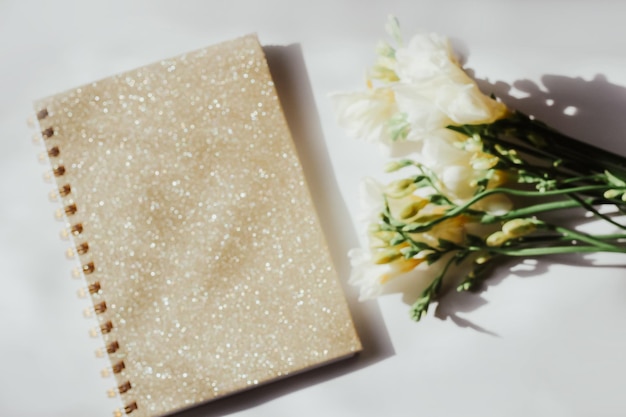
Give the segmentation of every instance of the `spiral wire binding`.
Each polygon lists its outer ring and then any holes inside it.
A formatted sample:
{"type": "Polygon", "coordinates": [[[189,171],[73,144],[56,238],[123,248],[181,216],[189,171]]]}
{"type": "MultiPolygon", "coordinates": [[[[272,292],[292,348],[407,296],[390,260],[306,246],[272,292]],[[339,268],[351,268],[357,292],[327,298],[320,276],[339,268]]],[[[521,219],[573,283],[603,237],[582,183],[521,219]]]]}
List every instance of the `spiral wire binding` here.
{"type": "MultiPolygon", "coordinates": [[[[87,288],[79,291],[79,296],[84,297],[88,294],[92,296],[93,308],[89,308],[85,315],[90,316],[94,313],[99,316],[107,312],[107,301],[96,302],[95,296],[101,294],[102,288],[101,282],[97,280],[90,282],[88,277],[96,272],[96,266],[92,260],[81,265],[79,272],[81,272],[88,284],[87,288]]],[[[83,223],[76,222],[60,235],[64,238],[73,237],[76,251],[79,255],[87,255],[91,246],[85,241],[78,243],[84,231],[83,223]]],[[[53,166],[52,173],[58,180],[65,175],[67,170],[63,164],[54,164],[53,160],[61,155],[61,150],[58,145],[47,147],[47,154],[53,166]]],[[[111,320],[106,320],[90,332],[91,336],[107,335],[114,331],[114,326],[111,320]]],[[[107,343],[105,349],[96,351],[96,356],[103,357],[105,351],[113,362],[113,355],[120,350],[120,344],[116,339],[107,343]]],[[[58,219],[65,217],[69,220],[78,212],[79,208],[75,203],[70,202],[57,212],[58,219]]],[[[114,389],[109,390],[108,395],[112,397],[128,394],[132,389],[131,381],[126,381],[114,389]]],[[[124,408],[113,411],[114,416],[119,417],[130,414],[139,409],[136,400],[125,404],[124,408]]],[[[123,360],[117,360],[110,369],[105,369],[102,373],[103,377],[112,374],[122,374],[126,366],[123,360]]],[[[57,132],[53,126],[43,128],[40,135],[45,141],[53,138],[57,132]]],[[[65,198],[71,195],[72,189],[71,184],[63,184],[58,189],[58,196],[65,198]]],[[[37,113],[36,118],[40,124],[51,115],[45,107],[37,113]]]]}

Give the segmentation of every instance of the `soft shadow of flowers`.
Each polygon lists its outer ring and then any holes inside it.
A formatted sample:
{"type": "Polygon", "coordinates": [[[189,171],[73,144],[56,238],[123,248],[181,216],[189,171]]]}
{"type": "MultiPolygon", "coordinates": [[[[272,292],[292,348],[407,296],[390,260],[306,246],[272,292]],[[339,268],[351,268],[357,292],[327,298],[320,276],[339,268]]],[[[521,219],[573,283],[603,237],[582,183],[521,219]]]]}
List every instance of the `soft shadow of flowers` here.
{"type": "MultiPolygon", "coordinates": [[[[626,131],[626,87],[610,83],[605,75],[599,74],[589,80],[579,77],[575,77],[547,74],[542,77],[540,84],[529,79],[515,81],[511,84],[501,81],[492,82],[484,79],[475,79],[484,93],[493,94],[504,102],[508,107],[533,116],[565,134],[582,141],[621,155],[626,155],[626,138],[622,138],[626,131]]],[[[445,320],[449,319],[460,327],[473,329],[480,332],[494,336],[498,335],[460,316],[483,307],[488,302],[482,295],[492,287],[498,285],[507,277],[513,276],[526,278],[544,276],[549,270],[551,265],[557,263],[589,268],[612,267],[617,265],[598,265],[592,255],[574,254],[527,259],[522,261],[512,260],[504,262],[495,268],[491,276],[477,291],[469,293],[459,293],[455,291],[453,283],[447,283],[436,307],[435,317],[445,320]]],[[[569,226],[575,228],[589,220],[582,216],[573,216],[569,226]]]]}

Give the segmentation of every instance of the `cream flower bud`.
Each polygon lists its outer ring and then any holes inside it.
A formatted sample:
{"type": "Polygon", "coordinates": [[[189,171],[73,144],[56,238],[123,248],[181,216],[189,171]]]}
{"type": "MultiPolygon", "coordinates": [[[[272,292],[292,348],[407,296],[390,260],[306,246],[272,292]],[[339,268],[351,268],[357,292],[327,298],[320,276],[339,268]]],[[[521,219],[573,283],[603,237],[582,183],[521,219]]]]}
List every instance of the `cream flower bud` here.
{"type": "Polygon", "coordinates": [[[510,236],[509,236],[502,231],[497,231],[490,235],[486,240],[487,245],[491,247],[495,247],[500,246],[510,239],[510,236]]]}
{"type": "Polygon", "coordinates": [[[434,253],[435,253],[435,251],[430,249],[426,249],[421,251],[416,255],[415,255],[414,259],[423,260],[424,260],[430,255],[434,253]]]}
{"type": "Polygon", "coordinates": [[[605,198],[610,199],[615,198],[619,196],[625,192],[619,190],[613,189],[612,189],[605,191],[603,195],[604,197],[605,198]]]}
{"type": "Polygon", "coordinates": [[[536,228],[536,222],[532,219],[527,219],[517,218],[507,222],[502,226],[502,230],[507,236],[512,237],[520,237],[528,234],[533,232],[536,228]]]}
{"type": "Polygon", "coordinates": [[[444,168],[441,177],[442,181],[447,189],[459,198],[470,198],[473,193],[473,188],[471,184],[473,179],[473,171],[470,166],[462,165],[452,165],[444,168]]]}
{"type": "Polygon", "coordinates": [[[493,168],[499,161],[497,157],[491,156],[487,154],[482,153],[478,154],[478,153],[472,158],[471,163],[472,167],[476,170],[487,170],[493,168]]]}
{"type": "Polygon", "coordinates": [[[407,160],[400,160],[398,161],[394,161],[390,162],[385,165],[384,171],[388,173],[397,171],[411,164],[411,161],[407,160]]]}

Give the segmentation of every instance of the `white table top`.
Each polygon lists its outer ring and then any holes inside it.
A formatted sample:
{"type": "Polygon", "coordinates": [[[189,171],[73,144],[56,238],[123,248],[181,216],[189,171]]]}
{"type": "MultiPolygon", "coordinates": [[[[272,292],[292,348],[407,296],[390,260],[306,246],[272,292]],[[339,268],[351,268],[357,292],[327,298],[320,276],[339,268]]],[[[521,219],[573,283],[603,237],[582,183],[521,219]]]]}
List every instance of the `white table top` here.
{"type": "MultiPolygon", "coordinates": [[[[388,12],[399,16],[406,37],[423,28],[448,35],[477,77],[501,96],[513,84],[509,103],[534,114],[569,134],[626,155],[626,24],[626,2],[542,1],[515,2],[477,1],[296,1],[292,0],[208,2],[196,1],[45,1],[0,0],[0,196],[0,356],[4,358],[0,379],[0,416],[110,416],[117,403],[104,395],[113,382],[98,377],[104,363],[92,357],[98,342],[86,336],[93,323],[81,317],[86,301],[76,301],[75,291],[81,284],[68,277],[73,264],[64,259],[65,244],[57,236],[61,225],[53,220],[54,205],[47,201],[48,186],[41,179],[46,166],[39,164],[25,120],[31,111],[31,100],[155,61],[255,31],[264,45],[293,46],[269,49],[273,72],[290,75],[283,83],[298,86],[297,93],[287,89],[282,100],[295,100],[286,112],[297,133],[297,145],[343,283],[350,273],[346,250],[357,245],[358,182],[364,176],[376,174],[385,159],[377,147],[350,140],[336,124],[327,95],[333,91],[362,88],[364,69],[374,61],[374,44],[385,35],[383,28],[388,12]],[[568,104],[578,109],[573,117],[561,112],[568,104]]],[[[557,257],[499,269],[482,293],[448,295],[438,310],[417,324],[408,319],[408,305],[398,293],[369,302],[358,303],[355,288],[345,287],[365,351],[358,357],[189,411],[184,416],[404,416],[556,416],[623,416],[626,402],[622,387],[626,370],[626,277],[623,256],[557,257]]]]}

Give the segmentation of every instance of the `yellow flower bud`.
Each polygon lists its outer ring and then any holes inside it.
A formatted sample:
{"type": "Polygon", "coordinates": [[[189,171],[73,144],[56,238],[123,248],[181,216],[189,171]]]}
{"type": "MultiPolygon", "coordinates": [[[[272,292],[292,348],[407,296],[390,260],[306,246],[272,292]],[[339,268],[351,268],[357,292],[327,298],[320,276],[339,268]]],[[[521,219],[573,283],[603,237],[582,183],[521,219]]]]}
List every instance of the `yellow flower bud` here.
{"type": "Polygon", "coordinates": [[[510,180],[510,173],[506,171],[502,170],[494,170],[492,173],[490,178],[488,184],[487,188],[495,188],[505,183],[510,180]]]}
{"type": "Polygon", "coordinates": [[[397,235],[397,233],[393,231],[376,231],[378,232],[372,234],[372,236],[383,241],[388,242],[392,239],[397,235]]]}
{"type": "Polygon", "coordinates": [[[507,236],[512,237],[520,237],[528,234],[532,232],[536,229],[536,222],[532,219],[527,219],[517,218],[507,222],[502,226],[502,230],[507,236]]]}
{"type": "Polygon", "coordinates": [[[400,219],[405,220],[413,217],[417,215],[421,209],[425,207],[428,203],[428,200],[424,199],[420,199],[410,203],[406,205],[400,210],[399,215],[400,219]]]}
{"type": "Polygon", "coordinates": [[[389,196],[395,198],[400,198],[405,196],[414,191],[416,187],[412,179],[403,179],[399,180],[389,183],[385,189],[385,193],[389,196]]]}
{"type": "Polygon", "coordinates": [[[387,248],[389,247],[389,243],[381,240],[377,238],[371,238],[369,241],[369,248],[372,249],[382,249],[387,248]]]}
{"type": "Polygon", "coordinates": [[[476,259],[474,262],[479,265],[481,265],[487,262],[490,258],[487,256],[481,256],[477,258],[476,259]]]}
{"type": "Polygon", "coordinates": [[[399,80],[397,73],[391,68],[390,68],[393,64],[389,62],[389,58],[381,57],[378,59],[378,63],[371,68],[368,73],[369,78],[386,82],[394,82],[399,80]]]}
{"type": "Polygon", "coordinates": [[[491,247],[495,247],[500,246],[510,239],[510,236],[509,236],[502,231],[497,231],[487,237],[486,241],[487,245],[491,247]]]}
{"type": "Polygon", "coordinates": [[[377,251],[373,256],[373,262],[376,264],[385,264],[390,263],[399,258],[403,256],[398,250],[394,249],[387,249],[385,250],[377,251]]]}
{"type": "Polygon", "coordinates": [[[412,258],[410,259],[402,259],[395,262],[394,263],[391,271],[381,275],[379,279],[380,284],[384,284],[396,277],[407,272],[411,271],[424,261],[424,259],[418,259],[412,258]]]}

